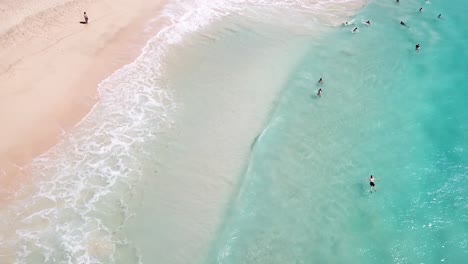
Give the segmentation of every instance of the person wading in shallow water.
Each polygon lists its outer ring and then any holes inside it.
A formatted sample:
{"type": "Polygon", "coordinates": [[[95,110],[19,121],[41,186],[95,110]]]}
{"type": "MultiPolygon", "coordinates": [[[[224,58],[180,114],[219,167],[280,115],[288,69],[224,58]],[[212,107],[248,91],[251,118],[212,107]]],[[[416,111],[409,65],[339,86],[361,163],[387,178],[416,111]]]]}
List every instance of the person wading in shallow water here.
{"type": "Polygon", "coordinates": [[[320,88],[317,93],[317,96],[320,97],[321,97],[322,93],[322,89],[320,88]]]}
{"type": "Polygon", "coordinates": [[[402,21],[400,21],[400,25],[404,26],[409,28],[409,26],[408,26],[402,21]]]}
{"type": "Polygon", "coordinates": [[[375,184],[375,179],[372,174],[369,179],[370,187],[370,192],[372,192],[372,190],[376,191],[375,184]]]}

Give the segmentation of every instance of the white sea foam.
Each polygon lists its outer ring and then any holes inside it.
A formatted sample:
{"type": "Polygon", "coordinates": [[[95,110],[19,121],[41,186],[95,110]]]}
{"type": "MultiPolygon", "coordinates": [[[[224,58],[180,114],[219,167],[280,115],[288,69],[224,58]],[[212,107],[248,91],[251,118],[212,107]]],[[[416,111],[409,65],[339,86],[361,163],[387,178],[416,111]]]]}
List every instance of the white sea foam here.
{"type": "MultiPolygon", "coordinates": [[[[145,145],[157,138],[157,134],[172,125],[171,114],[176,108],[169,88],[165,87],[161,69],[165,52],[175,43],[180,43],[185,35],[199,30],[217,20],[234,12],[261,20],[266,18],[257,16],[260,9],[268,8],[269,12],[263,15],[272,19],[286,8],[309,14],[324,14],[340,9],[343,1],[253,0],[210,1],[206,0],[182,1],[172,1],[162,13],[162,17],[169,18],[173,23],[148,42],[141,55],[132,63],[125,66],[100,83],[98,90],[100,99],[89,114],[58,144],[46,153],[35,159],[27,168],[33,176],[34,187],[21,189],[16,195],[16,201],[0,212],[3,226],[9,226],[9,231],[1,235],[2,247],[12,254],[17,263],[116,263],[117,248],[127,254],[126,259],[133,259],[134,263],[142,262],[135,247],[119,231],[132,215],[126,203],[137,195],[135,187],[142,176],[142,161],[147,154],[145,145]]],[[[11,255],[0,255],[0,260],[11,259],[11,255]]]]}

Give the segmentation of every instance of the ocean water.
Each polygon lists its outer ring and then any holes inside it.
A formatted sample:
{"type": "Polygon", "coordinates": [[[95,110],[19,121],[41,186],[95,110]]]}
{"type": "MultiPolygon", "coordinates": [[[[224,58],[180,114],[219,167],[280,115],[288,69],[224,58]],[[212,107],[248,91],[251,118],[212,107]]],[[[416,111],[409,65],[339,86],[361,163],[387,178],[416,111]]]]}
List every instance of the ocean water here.
{"type": "Polygon", "coordinates": [[[333,28],[319,38],[310,39],[309,49],[291,73],[265,128],[253,145],[245,172],[206,259],[205,263],[465,263],[468,259],[468,125],[467,107],[468,55],[464,50],[468,46],[467,18],[465,14],[468,6],[464,1],[410,1],[372,1],[354,17],[354,26],[333,28]],[[369,177],[372,173],[376,178],[377,192],[369,192],[369,177]],[[324,91],[320,98],[315,95],[320,86],[324,91]],[[371,20],[372,26],[366,26],[361,22],[371,20]],[[414,46],[421,43],[421,50],[417,53],[414,46]],[[354,34],[350,31],[355,25],[359,30],[354,34]],[[402,19],[410,28],[399,25],[402,19]],[[322,76],[325,82],[321,85],[317,82],[322,76]]]}
{"type": "MultiPolygon", "coordinates": [[[[227,79],[231,86],[250,84],[252,89],[282,86],[261,133],[252,144],[245,172],[239,176],[238,185],[208,251],[196,253],[207,263],[463,263],[468,257],[468,202],[467,119],[464,108],[468,93],[464,88],[468,66],[464,49],[467,45],[466,4],[459,0],[449,2],[406,0],[398,4],[390,0],[372,1],[356,14],[358,5],[342,1],[273,0],[189,1],[170,1],[159,19],[169,19],[173,23],[150,40],[138,58],[102,82],[99,87],[99,102],[85,119],[71,131],[64,131],[63,141],[24,168],[31,176],[31,182],[17,193],[13,202],[0,210],[0,263],[197,263],[190,250],[198,241],[182,241],[168,226],[180,220],[168,218],[153,205],[175,206],[156,200],[171,192],[174,197],[179,197],[178,189],[158,185],[158,173],[164,153],[154,148],[177,125],[175,117],[184,102],[178,102],[173,90],[183,87],[202,89],[207,85],[222,87],[227,79]],[[192,72],[188,82],[169,79],[166,67],[173,54],[193,54],[202,58],[199,72],[192,72]],[[360,32],[352,35],[351,28],[335,26],[352,14],[360,32]],[[370,173],[377,178],[377,193],[369,193],[367,179],[370,173]],[[263,69],[246,73],[242,64],[244,60],[263,69]],[[210,68],[220,77],[226,68],[226,78],[210,77],[210,68]],[[368,18],[373,22],[370,28],[360,23],[368,18]],[[320,99],[314,95],[320,86],[324,92],[320,99]],[[422,49],[418,54],[414,50],[415,43],[421,43],[422,49]],[[399,26],[400,19],[406,21],[410,28],[399,26]],[[325,78],[323,86],[315,83],[321,77],[325,78]],[[167,192],[155,193],[158,188],[167,192]],[[422,5],[424,13],[417,13],[422,5]],[[441,12],[444,19],[436,19],[441,12]]],[[[179,232],[207,232],[212,229],[198,223],[179,228],[179,232]]],[[[199,200],[187,204],[188,216],[197,214],[199,200]]],[[[186,182],[192,175],[188,170],[175,181],[186,182]]],[[[217,182],[207,177],[202,183],[215,189],[217,182]]],[[[210,201],[210,206],[217,206],[216,201],[210,201]]]]}
{"type": "MultiPolygon", "coordinates": [[[[153,190],[144,185],[158,176],[158,163],[163,153],[154,151],[153,145],[160,143],[162,136],[174,127],[174,115],[178,110],[178,102],[174,102],[173,89],[165,74],[168,54],[177,53],[179,49],[194,44],[185,40],[192,35],[200,36],[207,42],[215,41],[223,37],[204,35],[204,30],[221,25],[222,19],[231,15],[231,21],[244,19],[243,13],[257,21],[262,9],[272,9],[266,14],[270,20],[283,8],[301,9],[297,2],[241,1],[177,1],[168,2],[161,14],[156,16],[152,22],[163,20],[173,22],[148,42],[138,58],[101,82],[98,88],[99,101],[82,121],[70,131],[63,131],[62,139],[57,145],[22,168],[29,179],[19,191],[11,194],[12,200],[8,205],[0,209],[0,263],[153,263],[154,259],[168,259],[167,263],[181,263],[190,258],[193,252],[185,253],[183,248],[173,252],[155,250],[153,245],[170,242],[175,239],[152,233],[165,228],[166,221],[172,221],[167,216],[153,213],[154,206],[145,212],[141,208],[162,196],[154,190],[166,188],[156,182],[153,190]],[[148,229],[141,240],[133,240],[136,215],[156,217],[159,222],[145,224],[148,229]],[[152,256],[153,251],[161,255],[152,256]]],[[[342,14],[348,14],[348,9],[335,4],[337,15],[324,15],[324,21],[328,21],[342,14]]],[[[210,228],[194,226],[189,232],[210,228]]],[[[251,40],[260,40],[260,34],[251,40]]],[[[179,194],[175,188],[173,195],[179,194]]]]}

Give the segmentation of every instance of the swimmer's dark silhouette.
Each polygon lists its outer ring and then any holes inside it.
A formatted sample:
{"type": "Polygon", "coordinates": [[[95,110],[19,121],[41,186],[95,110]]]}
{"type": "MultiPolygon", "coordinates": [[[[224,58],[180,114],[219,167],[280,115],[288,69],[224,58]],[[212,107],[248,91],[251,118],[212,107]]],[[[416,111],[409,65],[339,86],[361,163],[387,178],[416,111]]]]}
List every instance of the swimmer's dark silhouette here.
{"type": "Polygon", "coordinates": [[[323,81],[322,77],[321,77],[318,82],[320,84],[324,83],[323,82],[323,81]]]}
{"type": "Polygon", "coordinates": [[[372,192],[372,190],[376,191],[375,184],[375,179],[372,174],[369,179],[370,187],[370,192],[372,192]]]}
{"type": "Polygon", "coordinates": [[[400,21],[400,25],[402,25],[409,28],[409,26],[408,26],[402,21],[400,21]]]}
{"type": "Polygon", "coordinates": [[[421,46],[419,45],[421,44],[416,44],[416,47],[415,48],[418,53],[419,51],[421,46]]]}
{"type": "Polygon", "coordinates": [[[320,97],[321,97],[322,91],[322,89],[320,88],[317,93],[317,96],[320,97]]]}

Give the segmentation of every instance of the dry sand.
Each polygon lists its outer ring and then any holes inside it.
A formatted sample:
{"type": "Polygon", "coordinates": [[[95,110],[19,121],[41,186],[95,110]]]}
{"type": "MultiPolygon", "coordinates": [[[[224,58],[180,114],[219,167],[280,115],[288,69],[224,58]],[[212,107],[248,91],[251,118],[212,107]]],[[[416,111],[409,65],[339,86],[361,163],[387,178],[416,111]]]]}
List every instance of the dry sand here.
{"type": "Polygon", "coordinates": [[[158,15],[166,0],[82,0],[78,1],[64,0],[9,0],[0,2],[0,13],[2,20],[0,27],[0,125],[0,206],[22,184],[28,181],[28,175],[20,167],[53,145],[90,110],[97,101],[97,84],[123,65],[132,61],[139,53],[146,41],[167,22],[164,18],[148,21],[158,15]],[[83,11],[87,11],[90,20],[88,25],[80,24],[83,19],[83,11]]]}

